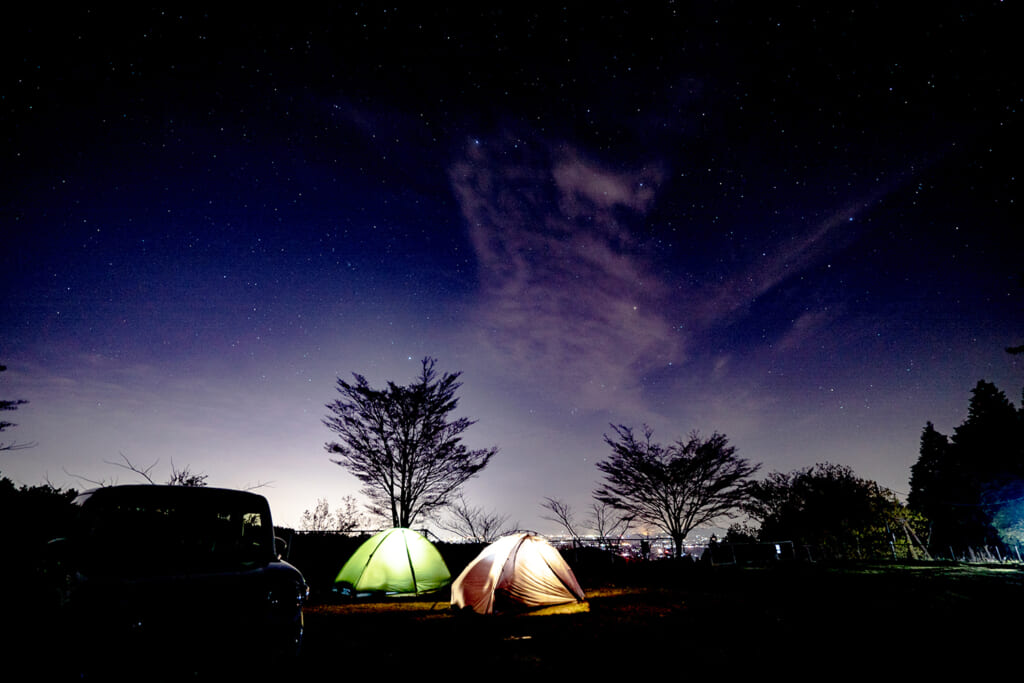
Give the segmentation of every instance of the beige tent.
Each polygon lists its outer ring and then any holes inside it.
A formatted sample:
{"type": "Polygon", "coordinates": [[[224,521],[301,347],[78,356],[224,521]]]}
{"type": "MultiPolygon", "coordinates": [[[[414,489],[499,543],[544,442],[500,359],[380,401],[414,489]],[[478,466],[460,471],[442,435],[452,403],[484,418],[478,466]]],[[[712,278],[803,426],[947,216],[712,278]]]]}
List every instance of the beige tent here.
{"type": "Polygon", "coordinates": [[[470,608],[477,613],[486,614],[510,608],[535,607],[581,601],[585,600],[585,595],[570,568],[557,550],[541,537],[530,533],[521,533],[504,537],[485,548],[462,572],[451,587],[451,603],[454,608],[470,608]]]}

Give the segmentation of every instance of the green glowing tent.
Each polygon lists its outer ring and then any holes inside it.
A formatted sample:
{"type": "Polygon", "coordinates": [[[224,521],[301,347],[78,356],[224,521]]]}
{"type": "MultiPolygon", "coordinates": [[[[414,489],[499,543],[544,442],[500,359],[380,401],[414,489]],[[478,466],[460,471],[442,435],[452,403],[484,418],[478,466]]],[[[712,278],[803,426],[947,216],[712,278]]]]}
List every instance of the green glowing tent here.
{"type": "Polygon", "coordinates": [[[442,588],[451,582],[450,572],[436,547],[420,534],[412,530],[403,528],[393,528],[377,534],[362,544],[344,565],[335,580],[336,587],[343,593],[353,594],[382,592],[395,595],[424,593],[442,588]]]}

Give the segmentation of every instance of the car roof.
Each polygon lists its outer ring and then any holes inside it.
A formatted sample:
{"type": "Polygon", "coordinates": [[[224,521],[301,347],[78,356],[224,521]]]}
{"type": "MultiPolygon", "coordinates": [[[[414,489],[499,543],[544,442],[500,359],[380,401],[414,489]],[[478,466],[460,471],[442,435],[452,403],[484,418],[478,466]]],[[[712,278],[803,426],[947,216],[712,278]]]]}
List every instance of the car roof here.
{"type": "Polygon", "coordinates": [[[126,501],[154,502],[159,501],[191,501],[209,504],[219,501],[223,503],[230,501],[240,504],[270,508],[264,496],[248,491],[210,487],[196,487],[142,484],[130,484],[96,488],[82,493],[74,499],[74,503],[81,506],[86,504],[93,505],[101,502],[126,501]]]}

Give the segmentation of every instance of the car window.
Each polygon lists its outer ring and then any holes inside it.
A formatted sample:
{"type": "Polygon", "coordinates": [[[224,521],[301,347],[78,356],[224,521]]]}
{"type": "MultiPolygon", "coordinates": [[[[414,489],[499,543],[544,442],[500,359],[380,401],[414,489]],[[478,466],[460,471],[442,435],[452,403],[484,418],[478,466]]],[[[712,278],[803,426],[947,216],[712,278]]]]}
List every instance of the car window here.
{"type": "Polygon", "coordinates": [[[179,571],[216,571],[251,566],[273,558],[273,537],[263,511],[240,508],[231,501],[190,501],[109,501],[83,509],[83,558],[88,569],[95,572],[151,575],[179,571]]]}

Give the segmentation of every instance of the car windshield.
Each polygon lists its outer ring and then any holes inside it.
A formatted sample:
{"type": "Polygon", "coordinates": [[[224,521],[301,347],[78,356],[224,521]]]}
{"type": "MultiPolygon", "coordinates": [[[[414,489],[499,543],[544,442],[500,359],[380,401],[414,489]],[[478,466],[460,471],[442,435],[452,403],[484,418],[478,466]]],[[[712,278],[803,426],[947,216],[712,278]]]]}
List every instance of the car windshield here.
{"type": "Polygon", "coordinates": [[[228,569],[242,569],[271,559],[273,555],[273,534],[268,524],[269,516],[257,506],[246,506],[238,499],[212,497],[207,500],[186,499],[176,500],[172,497],[160,500],[109,500],[83,509],[85,565],[94,572],[145,575],[186,571],[220,571],[228,569]]]}

